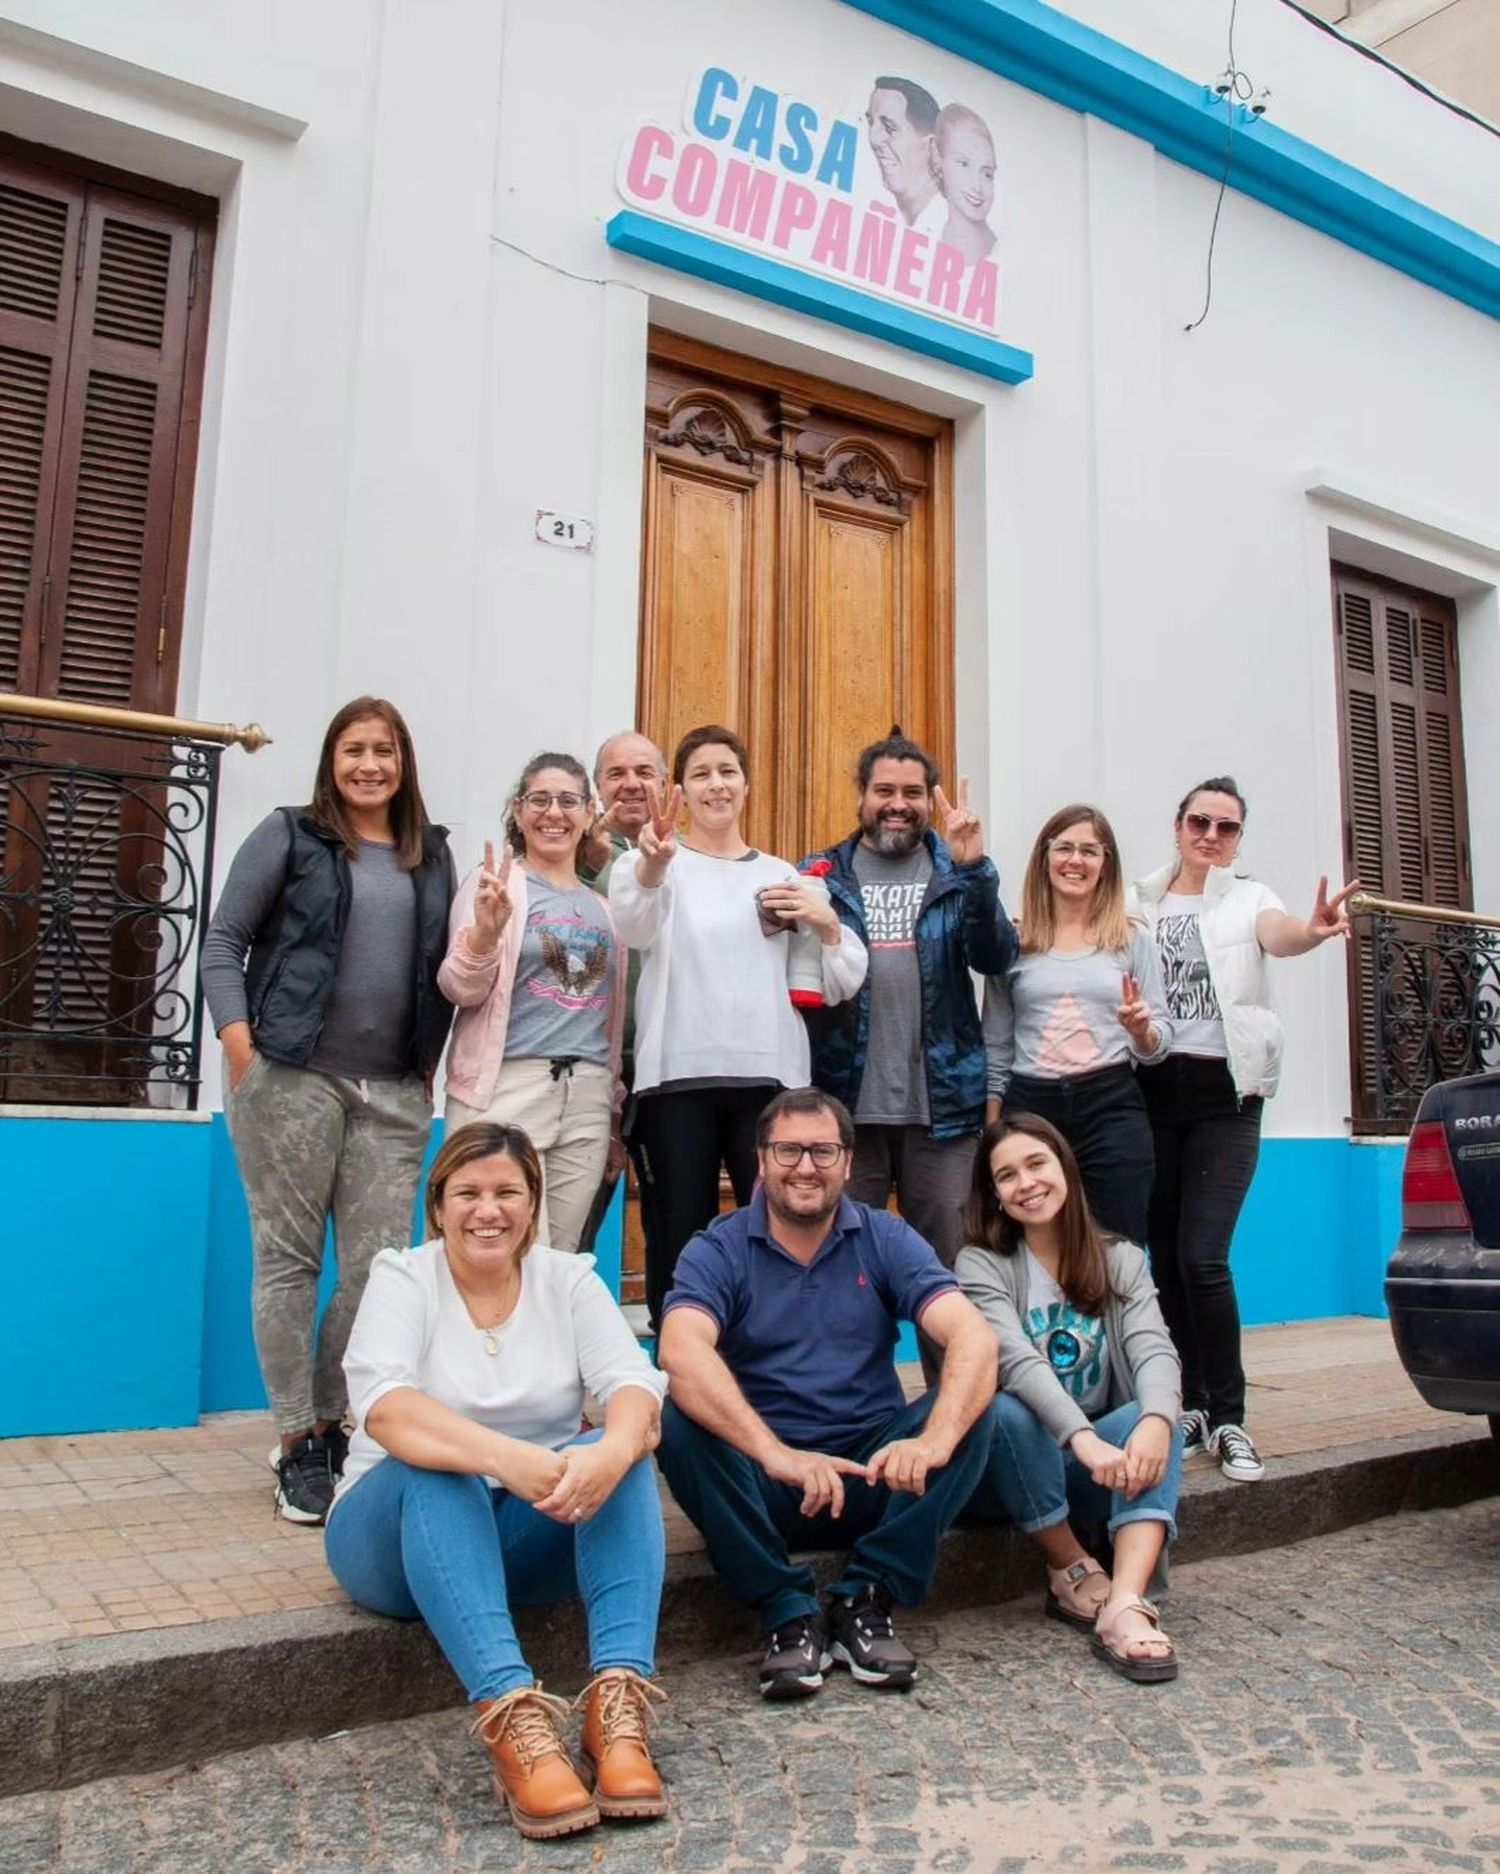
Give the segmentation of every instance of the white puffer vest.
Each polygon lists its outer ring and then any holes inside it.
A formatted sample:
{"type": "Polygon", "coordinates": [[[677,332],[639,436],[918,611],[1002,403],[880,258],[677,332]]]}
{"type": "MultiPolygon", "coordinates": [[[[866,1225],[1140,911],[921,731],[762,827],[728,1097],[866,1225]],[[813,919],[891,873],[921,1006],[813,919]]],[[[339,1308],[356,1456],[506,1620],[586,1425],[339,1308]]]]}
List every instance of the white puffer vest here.
{"type": "MultiPolygon", "coordinates": [[[[1214,866],[1205,880],[1200,928],[1211,983],[1223,1018],[1230,1071],[1239,1097],[1272,1097],[1278,1088],[1283,1049],[1283,1027],[1274,1007],[1267,959],[1255,931],[1261,911],[1285,909],[1274,892],[1260,882],[1214,866]]],[[[1161,903],[1180,868],[1172,862],[1132,886],[1129,909],[1155,934],[1161,903]]]]}

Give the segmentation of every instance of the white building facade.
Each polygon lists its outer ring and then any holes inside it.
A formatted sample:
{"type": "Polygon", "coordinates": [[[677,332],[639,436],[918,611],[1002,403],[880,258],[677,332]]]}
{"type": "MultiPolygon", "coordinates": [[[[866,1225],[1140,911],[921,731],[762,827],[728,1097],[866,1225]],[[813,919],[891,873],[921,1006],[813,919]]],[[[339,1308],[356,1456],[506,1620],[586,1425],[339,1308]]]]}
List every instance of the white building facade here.
{"type": "MultiPolygon", "coordinates": [[[[189,191],[216,204],[175,703],[183,717],[265,723],[274,745],[225,757],[217,868],[271,806],[306,798],[323,724],[353,694],[390,695],[412,723],[429,808],[450,827],[461,870],[497,828],[499,799],[535,748],[591,750],[642,706],[643,513],[650,513],[652,353],[728,355],[780,385],[802,378],[940,423],[946,475],[931,512],[950,664],[944,738],[968,778],[1010,900],[1037,827],[1063,800],[1096,800],[1112,817],[1133,876],[1166,859],[1177,798],[1205,774],[1234,773],[1250,800],[1244,863],[1298,909],[1350,868],[1333,568],[1444,602],[1455,642],[1468,807],[1467,902],[1500,908],[1500,825],[1484,810],[1500,781],[1500,140],[1356,56],[1276,0],[1241,0],[1227,97],[1229,6],[1142,0],[770,0],[739,10],[677,0],[338,0],[322,6],[9,0],[0,23],[0,128],[20,147],[189,191]],[[993,200],[970,193],[974,249],[942,271],[960,211],[939,188],[922,246],[876,165],[866,115],[877,76],[907,77],[994,151],[993,200]],[[586,550],[538,532],[540,513],[572,523],[586,550]]],[[[201,1410],[256,1403],[243,1217],[218,1116],[44,1114],[0,1108],[0,1150],[20,1245],[56,1229],[54,1167],[108,1200],[91,1293],[116,1326],[98,1387],[59,1375],[78,1273],[44,1257],[22,1298],[37,1350],[14,1380],[4,1431],[179,1422],[201,1410]]],[[[1353,1143],[1346,963],[1335,947],[1276,969],[1288,1060],[1235,1259],[1251,1320],[1380,1310],[1380,1275],[1395,1229],[1393,1145],[1353,1143]]]]}

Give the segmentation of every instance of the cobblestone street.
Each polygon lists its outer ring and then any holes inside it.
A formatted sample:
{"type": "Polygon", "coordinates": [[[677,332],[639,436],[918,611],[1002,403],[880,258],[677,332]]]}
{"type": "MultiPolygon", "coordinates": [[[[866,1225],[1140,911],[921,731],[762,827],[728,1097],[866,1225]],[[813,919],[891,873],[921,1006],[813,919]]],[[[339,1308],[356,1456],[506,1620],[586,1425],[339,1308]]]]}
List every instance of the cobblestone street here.
{"type": "Polygon", "coordinates": [[[205,1766],[0,1803],[0,1874],[194,1874],[209,1868],[248,1874],[438,1874],[445,1870],[590,1868],[699,1874],[722,1868],[870,1874],[1017,1874],[1028,1869],[1182,1870],[1184,1874],[1358,1874],[1361,1869],[1490,1871],[1500,1862],[1500,1499],[1459,1509],[1393,1518],[1308,1543],[1179,1569],[1167,1621],[1184,1660],[1175,1686],[1134,1688],[1104,1672],[1080,1635],[1041,1618],[1039,1599],[902,1625],[924,1661],[921,1686],[905,1700],[867,1692],[838,1672],[820,1697],[803,1706],[761,1706],[749,1654],[674,1671],[658,1743],[675,1801],[670,1820],[644,1829],[607,1828],[557,1844],[523,1844],[491,1801],[485,1756],[466,1739],[458,1712],[234,1756],[205,1766]]]}

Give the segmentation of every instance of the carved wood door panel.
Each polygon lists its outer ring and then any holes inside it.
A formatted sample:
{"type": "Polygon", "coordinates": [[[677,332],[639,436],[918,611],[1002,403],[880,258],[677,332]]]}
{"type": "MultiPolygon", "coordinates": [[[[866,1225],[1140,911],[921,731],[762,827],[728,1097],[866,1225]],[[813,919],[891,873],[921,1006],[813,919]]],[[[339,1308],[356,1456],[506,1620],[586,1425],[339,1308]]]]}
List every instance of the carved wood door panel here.
{"type": "Polygon", "coordinates": [[[853,761],[858,749],[897,722],[952,765],[952,687],[950,429],[944,421],[663,333],[654,333],[648,363],[645,499],[638,721],[666,751],[694,723],[719,720],[743,735],[752,755],[749,839],[792,860],[848,832],[854,823],[853,761]]]}

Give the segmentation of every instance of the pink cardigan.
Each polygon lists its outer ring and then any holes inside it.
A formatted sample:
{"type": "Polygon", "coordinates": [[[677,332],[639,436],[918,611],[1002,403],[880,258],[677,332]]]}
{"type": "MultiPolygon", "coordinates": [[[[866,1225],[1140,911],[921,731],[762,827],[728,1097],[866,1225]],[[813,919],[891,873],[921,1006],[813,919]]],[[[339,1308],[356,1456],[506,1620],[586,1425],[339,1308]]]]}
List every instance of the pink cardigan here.
{"type": "MultiPolygon", "coordinates": [[[[445,1094],[478,1111],[486,1110],[492,1100],[504,1058],[513,988],[527,916],[528,891],[525,872],[519,864],[512,864],[508,888],[512,911],[494,952],[486,957],[476,956],[463,941],[463,931],[472,923],[479,871],[476,867],[461,884],[450,911],[448,951],[438,973],[438,986],[458,1012],[448,1052],[445,1094]]],[[[614,982],[609,1015],[610,1064],[614,1079],[614,1110],[617,1116],[623,1110],[624,1090],[620,1075],[628,976],[628,952],[616,933],[614,982]]],[[[601,899],[612,933],[615,925],[606,900],[601,899]]]]}

